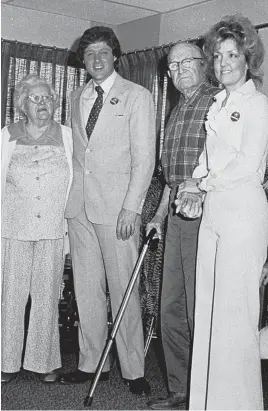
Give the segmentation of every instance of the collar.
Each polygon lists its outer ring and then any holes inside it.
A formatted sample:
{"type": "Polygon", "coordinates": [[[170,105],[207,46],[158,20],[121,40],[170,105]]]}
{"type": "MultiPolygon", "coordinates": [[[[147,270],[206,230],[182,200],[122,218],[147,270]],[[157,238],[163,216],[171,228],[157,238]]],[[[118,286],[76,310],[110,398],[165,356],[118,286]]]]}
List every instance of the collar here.
{"type": "Polygon", "coordinates": [[[8,127],[8,131],[10,135],[10,139],[9,141],[19,140],[20,139],[25,138],[27,137],[27,133],[24,120],[19,120],[18,122],[10,124],[8,127]]]}
{"type": "MultiPolygon", "coordinates": [[[[117,72],[114,70],[112,74],[104,81],[100,84],[100,85],[104,91],[104,95],[105,93],[107,95],[111,89],[115,81],[117,76],[117,72]]],[[[83,98],[91,98],[93,95],[97,94],[95,90],[95,88],[98,84],[95,83],[93,79],[91,79],[86,86],[82,94],[83,96],[83,98]]]]}
{"type": "Polygon", "coordinates": [[[196,98],[198,98],[206,94],[207,89],[211,87],[207,82],[203,81],[198,87],[189,99],[186,100],[183,94],[182,95],[183,98],[181,99],[183,100],[182,103],[183,104],[187,105],[187,106],[192,104],[196,98]]]}
{"type": "MultiPolygon", "coordinates": [[[[238,89],[237,90],[231,91],[229,98],[227,102],[227,106],[231,102],[239,100],[242,96],[250,95],[256,91],[256,87],[252,79],[251,79],[246,82],[238,89]]],[[[225,89],[224,89],[215,96],[215,101],[221,105],[224,100],[225,99],[227,94],[225,89]]]]}
{"type": "MultiPolygon", "coordinates": [[[[105,94],[108,94],[114,83],[117,75],[117,72],[114,70],[112,74],[103,82],[100,85],[104,91],[105,94]]],[[[95,83],[93,79],[94,89],[98,84],[95,83]]]]}
{"type": "MultiPolygon", "coordinates": [[[[10,142],[12,141],[19,140],[25,138],[29,140],[32,140],[27,131],[26,128],[24,120],[21,120],[17,122],[9,125],[8,127],[8,131],[10,135],[10,142]]],[[[40,139],[46,136],[46,137],[57,142],[59,141],[60,126],[61,125],[56,122],[57,121],[51,120],[50,125],[49,123],[48,127],[40,138],[40,139]]]]}

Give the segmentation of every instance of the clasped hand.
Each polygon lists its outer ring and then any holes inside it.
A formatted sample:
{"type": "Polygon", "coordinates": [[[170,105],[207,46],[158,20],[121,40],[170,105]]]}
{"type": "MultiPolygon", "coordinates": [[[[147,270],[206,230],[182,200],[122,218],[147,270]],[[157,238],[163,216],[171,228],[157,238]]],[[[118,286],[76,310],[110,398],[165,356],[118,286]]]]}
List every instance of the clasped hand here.
{"type": "Polygon", "coordinates": [[[193,219],[197,218],[201,215],[202,211],[202,193],[197,186],[199,180],[195,179],[189,179],[179,185],[178,190],[175,201],[176,209],[176,213],[180,213],[185,217],[193,219]]]}
{"type": "Polygon", "coordinates": [[[268,189],[268,179],[264,184],[263,182],[263,187],[266,192],[268,189]]]}
{"type": "Polygon", "coordinates": [[[260,278],[260,282],[259,286],[261,287],[263,285],[267,285],[268,283],[268,264],[266,263],[263,268],[262,273],[260,278]]]}
{"type": "Polygon", "coordinates": [[[163,218],[157,215],[155,215],[152,219],[146,226],[146,236],[147,236],[154,227],[156,229],[156,233],[154,237],[154,239],[158,239],[160,240],[162,236],[161,227],[163,222],[163,218]]]}

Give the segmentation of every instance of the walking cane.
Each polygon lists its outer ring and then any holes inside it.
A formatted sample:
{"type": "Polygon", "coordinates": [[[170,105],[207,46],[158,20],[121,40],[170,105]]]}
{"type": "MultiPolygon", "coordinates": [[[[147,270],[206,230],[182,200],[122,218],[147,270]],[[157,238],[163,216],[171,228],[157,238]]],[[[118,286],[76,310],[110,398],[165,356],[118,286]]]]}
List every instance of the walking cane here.
{"type": "Polygon", "coordinates": [[[126,290],[118,312],[115,318],[114,324],[111,331],[110,336],[108,335],[107,341],[103,351],[99,362],[96,370],[94,380],[93,380],[88,394],[85,398],[84,402],[84,406],[91,406],[93,399],[93,395],[102,371],[104,365],[108,355],[113,343],[126,308],[133,289],[137,278],[139,273],[140,268],[148,248],[153,238],[156,233],[156,229],[154,227],[146,237],[139,257],[137,261],[133,272],[126,290]]]}

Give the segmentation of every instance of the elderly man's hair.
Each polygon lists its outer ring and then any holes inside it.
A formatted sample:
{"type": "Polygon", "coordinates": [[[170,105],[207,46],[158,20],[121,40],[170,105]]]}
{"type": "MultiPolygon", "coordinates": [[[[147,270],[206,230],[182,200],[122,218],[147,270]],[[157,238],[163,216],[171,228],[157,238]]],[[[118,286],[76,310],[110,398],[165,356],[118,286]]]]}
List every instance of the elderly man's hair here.
{"type": "Polygon", "coordinates": [[[105,42],[112,50],[113,55],[118,59],[121,55],[121,49],[119,41],[114,32],[111,28],[102,26],[95,26],[86,30],[81,37],[79,43],[76,55],[78,60],[83,63],[84,56],[84,52],[88,45],[93,44],[99,42],[105,42]]]}
{"type": "Polygon", "coordinates": [[[48,87],[51,95],[53,96],[54,108],[55,109],[59,104],[59,97],[58,95],[50,83],[46,82],[46,80],[36,75],[32,74],[25,75],[16,85],[14,90],[14,94],[13,98],[14,106],[16,108],[21,112],[23,112],[23,107],[25,99],[28,97],[30,89],[35,86],[44,85],[48,87]]]}
{"type": "Polygon", "coordinates": [[[248,66],[247,79],[252,79],[257,86],[261,86],[263,79],[263,74],[260,68],[264,59],[264,46],[257,32],[249,19],[239,14],[228,16],[226,16],[219,22],[212,27],[205,36],[204,51],[207,57],[210,74],[215,77],[213,66],[213,55],[220,43],[228,39],[234,40],[239,51],[244,54],[248,66]]]}
{"type": "Polygon", "coordinates": [[[174,48],[181,45],[187,47],[192,50],[195,51],[201,55],[199,56],[205,60],[205,55],[203,50],[198,46],[196,44],[184,41],[179,41],[175,43],[174,43],[171,48],[170,51],[174,48]]]}
{"type": "MultiPolygon", "coordinates": [[[[169,51],[168,55],[169,55],[171,51],[175,48],[179,46],[183,46],[188,48],[197,53],[193,53],[195,54],[199,54],[202,59],[203,60],[199,60],[199,64],[202,66],[204,66],[204,74],[206,78],[207,68],[206,56],[202,48],[191,42],[183,41],[179,41],[175,43],[174,43],[169,51]]],[[[194,56],[192,57],[196,57],[198,56],[194,56]]],[[[168,59],[168,56],[167,57],[168,59]]]]}

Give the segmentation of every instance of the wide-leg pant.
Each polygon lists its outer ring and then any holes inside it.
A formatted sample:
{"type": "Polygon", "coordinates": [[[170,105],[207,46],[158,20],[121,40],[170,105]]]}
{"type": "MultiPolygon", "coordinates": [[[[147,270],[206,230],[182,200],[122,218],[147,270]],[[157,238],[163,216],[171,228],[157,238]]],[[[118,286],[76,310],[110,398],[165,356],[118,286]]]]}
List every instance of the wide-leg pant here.
{"type": "MultiPolygon", "coordinates": [[[[84,208],[77,217],[68,220],[71,251],[74,275],[74,283],[79,315],[79,345],[80,351],[78,369],[87,372],[95,372],[107,338],[107,309],[106,278],[108,283],[113,319],[117,313],[125,292],[138,256],[139,232],[139,227],[136,227],[134,235],[128,241],[116,240],[116,226],[106,226],[92,223],[88,220],[84,208]]],[[[125,379],[135,379],[144,376],[144,343],[138,286],[138,281],[134,288],[116,336],[116,342],[122,375],[125,379]]],[[[103,371],[109,371],[108,361],[104,366],[103,371]]]]}
{"type": "Polygon", "coordinates": [[[239,188],[222,192],[209,192],[206,197],[199,235],[197,263],[195,322],[190,395],[190,409],[199,410],[209,409],[218,410],[255,410],[263,408],[261,369],[258,324],[259,318],[259,281],[267,253],[268,227],[268,208],[263,189],[250,184],[245,184],[239,188]]]}
{"type": "Polygon", "coordinates": [[[25,308],[30,293],[31,297],[31,307],[23,368],[34,372],[45,373],[61,367],[61,361],[59,341],[58,314],[59,286],[62,280],[63,268],[63,240],[20,241],[11,239],[2,238],[2,330],[1,334],[2,346],[2,371],[10,373],[19,371],[21,367],[22,354],[24,337],[24,322],[25,308]]]}
{"type": "Polygon", "coordinates": [[[189,377],[193,332],[194,303],[195,297],[195,272],[198,232],[200,223],[200,219],[193,220],[185,219],[179,215],[173,215],[169,214],[168,223],[165,245],[163,278],[162,292],[161,299],[161,327],[162,341],[165,358],[168,384],[169,390],[183,394],[188,394],[189,390],[189,377]]]}

